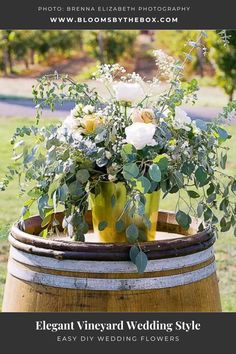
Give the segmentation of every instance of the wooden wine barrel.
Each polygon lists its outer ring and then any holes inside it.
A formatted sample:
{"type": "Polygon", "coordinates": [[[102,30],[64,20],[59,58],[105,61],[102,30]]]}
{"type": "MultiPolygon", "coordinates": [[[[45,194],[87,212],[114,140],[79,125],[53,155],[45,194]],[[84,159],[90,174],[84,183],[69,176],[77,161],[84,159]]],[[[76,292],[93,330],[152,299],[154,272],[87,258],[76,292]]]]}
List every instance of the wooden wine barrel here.
{"type": "MultiPolygon", "coordinates": [[[[149,259],[148,265],[145,272],[141,274],[137,272],[136,268],[129,260],[129,251],[130,245],[126,243],[111,244],[94,243],[91,235],[84,243],[73,242],[61,237],[46,239],[39,237],[41,220],[38,216],[28,219],[25,226],[25,231],[21,231],[19,225],[13,226],[9,239],[11,244],[4,298],[3,311],[8,312],[161,312],[216,312],[221,311],[221,307],[213,248],[215,237],[210,228],[206,228],[203,232],[196,233],[196,225],[193,225],[187,233],[176,223],[174,214],[167,212],[159,212],[157,237],[155,241],[143,243],[142,247],[149,259]]],[[[58,213],[56,217],[61,223],[63,215],[58,213]]],[[[91,214],[88,212],[87,218],[91,224],[91,214]]]]}

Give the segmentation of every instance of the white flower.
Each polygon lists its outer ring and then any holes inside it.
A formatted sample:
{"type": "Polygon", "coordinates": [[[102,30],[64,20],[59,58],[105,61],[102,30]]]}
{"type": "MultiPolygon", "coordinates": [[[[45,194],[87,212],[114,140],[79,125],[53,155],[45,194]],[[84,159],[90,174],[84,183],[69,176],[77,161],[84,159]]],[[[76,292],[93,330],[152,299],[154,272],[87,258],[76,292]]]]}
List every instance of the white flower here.
{"type": "Polygon", "coordinates": [[[119,101],[124,101],[133,103],[135,102],[139,102],[143,100],[145,96],[145,94],[142,87],[137,83],[130,83],[120,82],[113,85],[113,88],[115,92],[116,99],[119,101]]]}
{"type": "Polygon", "coordinates": [[[61,127],[58,132],[58,133],[61,137],[61,141],[63,137],[63,136],[66,132],[70,134],[72,134],[73,138],[79,141],[82,139],[81,130],[81,120],[77,118],[77,120],[71,113],[70,115],[66,117],[66,118],[63,122],[61,127]]]}
{"type": "Polygon", "coordinates": [[[116,181],[117,177],[116,179],[116,176],[109,174],[108,176],[108,180],[112,182],[116,181]]]}
{"type": "Polygon", "coordinates": [[[146,145],[153,146],[156,144],[155,140],[153,139],[155,132],[156,128],[154,124],[150,123],[143,123],[137,122],[125,128],[126,138],[126,142],[131,144],[138,150],[143,149],[146,145]]]}
{"type": "Polygon", "coordinates": [[[78,141],[82,141],[83,138],[80,131],[78,130],[79,131],[74,131],[72,134],[73,138],[78,142],[78,141]]]}
{"type": "Polygon", "coordinates": [[[178,107],[175,108],[174,124],[177,129],[182,129],[180,128],[187,130],[188,132],[191,128],[187,126],[187,125],[191,124],[191,119],[187,114],[185,111],[178,107]]]}
{"type": "Polygon", "coordinates": [[[95,108],[91,105],[87,105],[83,107],[83,112],[86,114],[90,114],[94,112],[95,108]]]}
{"type": "Polygon", "coordinates": [[[153,53],[155,57],[156,61],[157,69],[157,76],[159,80],[170,80],[173,76],[173,65],[175,61],[174,58],[173,58],[167,54],[162,50],[155,50],[153,53]]]}
{"type": "Polygon", "coordinates": [[[186,141],[182,144],[181,148],[184,149],[188,148],[189,146],[189,145],[188,141],[186,141]]]}
{"type": "Polygon", "coordinates": [[[81,104],[76,104],[78,105],[74,105],[76,106],[71,110],[70,115],[75,118],[80,117],[82,112],[83,105],[81,104]]]}
{"type": "Polygon", "coordinates": [[[62,127],[68,129],[70,131],[76,130],[80,125],[80,121],[77,119],[76,119],[71,115],[69,115],[64,121],[62,125],[62,127]]]}
{"type": "Polygon", "coordinates": [[[105,155],[107,159],[111,159],[112,155],[110,151],[105,151],[105,155]]]}

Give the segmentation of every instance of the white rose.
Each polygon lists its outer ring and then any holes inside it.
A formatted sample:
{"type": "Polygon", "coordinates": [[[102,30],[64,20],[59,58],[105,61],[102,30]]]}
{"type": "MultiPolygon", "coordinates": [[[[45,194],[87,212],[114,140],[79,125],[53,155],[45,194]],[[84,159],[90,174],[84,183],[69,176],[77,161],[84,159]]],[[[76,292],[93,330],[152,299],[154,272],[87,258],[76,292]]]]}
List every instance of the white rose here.
{"type": "Polygon", "coordinates": [[[155,133],[156,127],[154,124],[150,123],[141,123],[137,122],[125,128],[126,138],[126,142],[131,144],[138,150],[139,150],[143,149],[146,145],[153,146],[156,144],[155,140],[153,138],[155,133]]]}
{"type": "Polygon", "coordinates": [[[81,127],[81,123],[80,119],[73,118],[75,117],[71,115],[70,115],[68,116],[67,116],[58,132],[58,133],[61,137],[61,140],[63,140],[63,137],[66,131],[68,132],[66,133],[72,134],[73,138],[79,141],[80,140],[82,139],[81,130],[80,125],[81,127]]]}
{"type": "Polygon", "coordinates": [[[80,121],[77,119],[76,119],[71,115],[69,115],[64,121],[62,125],[62,127],[68,129],[70,131],[76,130],[79,126],[80,125],[80,121]]]}
{"type": "Polygon", "coordinates": [[[179,129],[181,128],[186,130],[188,131],[191,129],[187,125],[191,124],[191,119],[187,114],[185,111],[178,107],[176,107],[175,110],[175,114],[174,121],[175,127],[179,129]]]}
{"type": "Polygon", "coordinates": [[[145,94],[141,86],[137,83],[130,83],[120,82],[113,85],[113,88],[115,92],[116,99],[119,101],[124,101],[133,103],[135,102],[139,102],[143,100],[145,96],[145,94]]]}

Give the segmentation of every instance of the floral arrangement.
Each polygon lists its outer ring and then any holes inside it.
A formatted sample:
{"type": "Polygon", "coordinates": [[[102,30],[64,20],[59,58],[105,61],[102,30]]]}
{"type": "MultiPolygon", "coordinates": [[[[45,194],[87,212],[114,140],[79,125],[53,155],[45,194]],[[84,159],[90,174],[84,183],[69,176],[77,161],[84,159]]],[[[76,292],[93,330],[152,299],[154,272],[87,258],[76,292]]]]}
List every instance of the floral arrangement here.
{"type": "MultiPolygon", "coordinates": [[[[205,35],[202,31],[196,42],[189,41],[189,49],[182,62],[173,59],[160,50],[154,52],[157,68],[157,77],[146,83],[139,75],[126,73],[124,68],[117,64],[100,66],[95,76],[107,93],[101,96],[95,89],[91,89],[84,83],[75,82],[67,76],[57,74],[44,76],[33,90],[37,106],[37,118],[39,119],[43,108],[48,105],[53,110],[57,102],[73,101],[75,105],[70,114],[61,124],[41,128],[37,126],[18,128],[12,140],[14,147],[14,165],[10,167],[6,177],[1,186],[4,190],[11,179],[17,174],[22,181],[21,188],[28,196],[22,211],[22,225],[29,216],[32,205],[36,202],[42,221],[42,229],[41,236],[46,237],[51,230],[55,231],[58,225],[54,215],[61,207],[65,214],[63,226],[69,236],[78,241],[84,241],[84,235],[89,231],[85,215],[89,207],[89,196],[100,196],[102,182],[117,184],[121,182],[126,191],[126,200],[120,215],[115,222],[117,233],[124,233],[131,244],[130,257],[140,271],[144,271],[148,259],[139,242],[146,240],[151,224],[145,208],[148,196],[160,190],[164,199],[169,194],[176,194],[176,220],[187,231],[194,217],[203,218],[198,230],[202,230],[206,225],[210,225],[216,230],[227,231],[236,224],[236,205],[235,201],[236,185],[235,178],[224,173],[227,160],[227,149],[223,144],[231,137],[222,125],[236,107],[235,102],[231,102],[215,121],[207,122],[199,120],[193,121],[181,107],[186,102],[195,102],[197,98],[198,82],[194,80],[187,82],[181,81],[185,62],[191,59],[192,51],[202,46],[201,38],[205,35]],[[34,136],[34,145],[30,147],[22,138],[29,135],[34,136]],[[163,79],[168,82],[163,91],[160,84],[163,79]],[[136,223],[137,217],[142,220],[144,227],[136,223]],[[124,213],[129,216],[128,223],[123,220],[124,213]]],[[[98,230],[102,233],[109,225],[109,214],[106,219],[98,220],[98,230]]],[[[108,202],[113,209],[118,201],[116,195],[112,194],[108,202]]]]}

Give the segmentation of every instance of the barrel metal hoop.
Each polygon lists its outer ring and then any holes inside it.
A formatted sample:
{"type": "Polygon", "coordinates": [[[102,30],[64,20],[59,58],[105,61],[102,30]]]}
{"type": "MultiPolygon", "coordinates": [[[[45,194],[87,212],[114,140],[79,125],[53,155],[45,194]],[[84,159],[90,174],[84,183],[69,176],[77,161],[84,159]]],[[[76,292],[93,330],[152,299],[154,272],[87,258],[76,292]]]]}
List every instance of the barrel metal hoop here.
{"type": "Polygon", "coordinates": [[[193,283],[209,277],[216,271],[216,266],[214,261],[211,264],[199,269],[181,274],[151,278],[118,279],[107,279],[107,280],[96,278],[83,278],[49,274],[36,272],[30,270],[26,270],[16,265],[11,260],[8,265],[8,270],[11,275],[21,280],[45,286],[61,288],[85,290],[100,291],[141,291],[153,289],[172,288],[172,287],[181,286],[193,283]]]}
{"type": "MultiPolygon", "coordinates": [[[[11,247],[10,255],[14,260],[26,265],[47,269],[62,271],[64,271],[94,273],[105,273],[109,270],[110,273],[136,273],[137,271],[135,265],[129,261],[95,261],[73,260],[60,260],[53,258],[35,255],[24,252],[15,248],[11,247]]],[[[190,255],[149,261],[147,266],[145,272],[153,272],[185,268],[196,265],[204,262],[214,257],[213,246],[203,251],[190,255]]]]}

